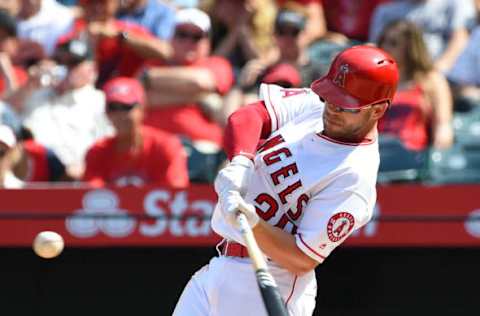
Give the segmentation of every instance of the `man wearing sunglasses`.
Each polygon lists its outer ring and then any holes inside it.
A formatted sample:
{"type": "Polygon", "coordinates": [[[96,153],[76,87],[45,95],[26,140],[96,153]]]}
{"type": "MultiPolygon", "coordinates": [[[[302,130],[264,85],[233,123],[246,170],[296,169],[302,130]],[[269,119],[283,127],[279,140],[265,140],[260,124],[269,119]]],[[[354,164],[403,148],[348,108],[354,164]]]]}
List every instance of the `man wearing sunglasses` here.
{"type": "Polygon", "coordinates": [[[275,19],[274,30],[275,47],[276,53],[274,57],[267,59],[263,58],[251,60],[242,70],[239,77],[239,88],[234,88],[227,99],[227,107],[236,109],[245,104],[256,101],[259,89],[261,83],[275,84],[287,88],[301,87],[305,81],[309,83],[315,69],[309,59],[307,49],[300,44],[300,34],[304,30],[306,22],[306,16],[304,11],[297,9],[283,8],[279,10],[275,19]]]}
{"type": "Polygon", "coordinates": [[[154,128],[143,126],[145,99],[143,87],[136,79],[124,77],[118,77],[107,82],[103,89],[106,96],[106,110],[108,117],[115,129],[115,135],[97,142],[88,152],[86,158],[86,170],[83,179],[94,185],[140,186],[150,184],[164,185],[173,188],[186,188],[189,183],[187,165],[187,156],[178,137],[154,128]]]}
{"type": "Polygon", "coordinates": [[[240,212],[245,215],[260,247],[267,258],[270,271],[276,280],[281,295],[291,316],[308,316],[313,314],[317,287],[314,269],[354,231],[365,225],[371,218],[376,198],[376,181],[379,162],[377,123],[387,109],[394,96],[398,80],[398,69],[393,58],[381,50],[372,46],[355,46],[341,52],[334,60],[327,75],[313,82],[310,89],[287,89],[272,85],[261,86],[262,101],[243,107],[230,116],[226,130],[225,148],[231,161],[217,176],[215,184],[218,200],[212,219],[212,229],[225,239],[218,245],[219,256],[212,259],[207,267],[196,273],[187,285],[174,311],[173,316],[266,315],[264,307],[243,240],[236,223],[236,215],[240,212]]]}
{"type": "Polygon", "coordinates": [[[146,87],[149,101],[149,108],[146,114],[146,124],[188,137],[194,141],[207,141],[219,147],[222,141],[222,123],[216,115],[222,110],[221,102],[210,102],[210,100],[219,100],[222,95],[229,91],[233,83],[233,73],[231,65],[225,58],[210,55],[211,44],[209,35],[211,28],[210,18],[206,13],[198,9],[192,8],[177,11],[175,29],[171,43],[173,51],[173,56],[168,62],[144,71],[143,80],[146,87]]]}

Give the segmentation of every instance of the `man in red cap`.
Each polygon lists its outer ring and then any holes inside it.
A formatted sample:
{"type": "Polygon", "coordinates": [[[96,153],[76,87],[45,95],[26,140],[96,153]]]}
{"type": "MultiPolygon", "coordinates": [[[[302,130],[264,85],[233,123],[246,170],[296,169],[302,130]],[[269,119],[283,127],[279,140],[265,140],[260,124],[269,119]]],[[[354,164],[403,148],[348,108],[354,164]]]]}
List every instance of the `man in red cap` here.
{"type": "Polygon", "coordinates": [[[131,185],[140,186],[148,184],[156,184],[163,185],[173,188],[185,188],[189,184],[186,154],[178,137],[154,128],[143,126],[145,96],[143,88],[136,79],[124,77],[118,77],[107,82],[103,89],[106,96],[106,109],[108,117],[115,129],[116,135],[99,141],[89,149],[86,158],[86,169],[83,179],[95,185],[111,185],[124,186],[131,185]]]}
{"type": "Polygon", "coordinates": [[[173,51],[172,57],[167,64],[151,68],[145,72],[143,78],[149,102],[145,124],[156,127],[187,137],[195,142],[211,143],[213,147],[220,147],[223,133],[221,120],[217,119],[216,112],[220,112],[222,107],[221,97],[229,91],[233,83],[233,70],[229,62],[223,57],[210,55],[210,38],[211,24],[209,16],[204,12],[195,8],[179,10],[176,15],[175,24],[175,31],[171,43],[173,51]],[[220,98],[220,102],[211,102],[220,98]]]}
{"type": "Polygon", "coordinates": [[[218,200],[212,219],[212,229],[224,238],[219,247],[219,256],[212,259],[207,267],[196,273],[188,283],[174,311],[173,316],[240,315],[267,315],[236,220],[239,211],[244,214],[262,251],[268,259],[268,267],[276,282],[290,316],[309,316],[314,312],[316,291],[315,267],[319,264],[354,231],[365,225],[372,216],[376,198],[376,179],[380,160],[377,139],[377,122],[386,111],[394,95],[398,79],[398,69],[393,58],[380,49],[370,46],[357,46],[342,51],[334,60],[327,75],[312,83],[311,89],[287,89],[271,85],[263,85],[261,89],[263,101],[243,107],[230,116],[226,129],[225,148],[231,161],[217,176],[215,183],[218,200]],[[259,148],[260,140],[264,140],[259,148]]]}

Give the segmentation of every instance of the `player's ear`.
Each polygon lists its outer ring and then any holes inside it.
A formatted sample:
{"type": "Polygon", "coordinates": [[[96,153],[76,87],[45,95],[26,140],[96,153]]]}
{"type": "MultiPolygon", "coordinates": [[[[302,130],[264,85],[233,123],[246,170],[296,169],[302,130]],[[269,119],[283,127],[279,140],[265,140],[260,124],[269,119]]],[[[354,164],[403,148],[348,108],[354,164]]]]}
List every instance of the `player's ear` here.
{"type": "Polygon", "coordinates": [[[381,102],[383,103],[379,103],[372,106],[373,111],[372,112],[373,118],[376,120],[380,119],[385,113],[388,108],[388,102],[381,102]]]}

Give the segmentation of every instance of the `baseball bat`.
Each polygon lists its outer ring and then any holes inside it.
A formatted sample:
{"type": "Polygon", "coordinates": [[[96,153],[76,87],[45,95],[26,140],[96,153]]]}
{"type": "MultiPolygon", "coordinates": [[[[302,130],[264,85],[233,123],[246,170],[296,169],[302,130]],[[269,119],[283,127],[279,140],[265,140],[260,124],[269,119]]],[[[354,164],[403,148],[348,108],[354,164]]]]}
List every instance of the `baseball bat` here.
{"type": "Polygon", "coordinates": [[[288,312],[282,299],[273,276],[269,273],[267,265],[263,255],[256,241],[252,231],[244,214],[239,213],[236,218],[240,227],[240,231],[245,241],[249,256],[250,257],[255,271],[256,277],[268,316],[288,316],[288,312]]]}

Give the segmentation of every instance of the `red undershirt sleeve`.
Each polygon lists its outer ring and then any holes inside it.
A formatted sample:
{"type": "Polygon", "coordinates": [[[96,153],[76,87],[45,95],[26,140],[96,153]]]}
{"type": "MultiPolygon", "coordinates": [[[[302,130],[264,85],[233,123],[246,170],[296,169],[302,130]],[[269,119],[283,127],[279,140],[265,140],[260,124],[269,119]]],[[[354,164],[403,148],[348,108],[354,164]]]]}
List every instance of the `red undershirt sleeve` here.
{"type": "Polygon", "coordinates": [[[259,141],[268,137],[271,132],[271,120],[267,110],[263,101],[259,101],[243,107],[236,111],[229,117],[224,136],[224,149],[230,161],[235,155],[244,155],[251,159],[254,157],[259,141]]]}

